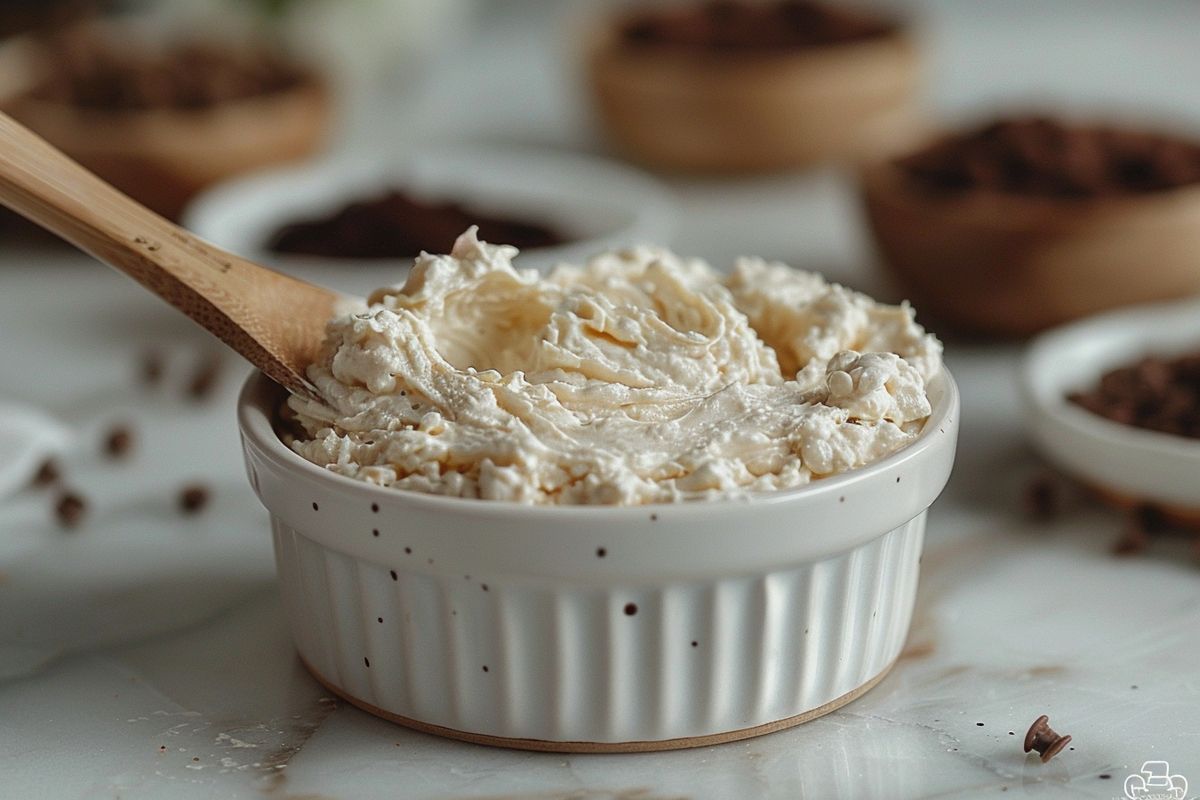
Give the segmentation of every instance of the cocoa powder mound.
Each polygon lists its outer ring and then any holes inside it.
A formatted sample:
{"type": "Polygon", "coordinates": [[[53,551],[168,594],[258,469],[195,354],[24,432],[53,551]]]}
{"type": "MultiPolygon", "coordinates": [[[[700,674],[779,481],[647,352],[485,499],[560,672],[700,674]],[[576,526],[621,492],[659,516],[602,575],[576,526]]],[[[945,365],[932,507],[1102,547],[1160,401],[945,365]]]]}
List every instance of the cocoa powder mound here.
{"type": "Polygon", "coordinates": [[[999,120],[971,131],[950,135],[896,163],[916,185],[939,192],[996,191],[1024,195],[1080,199],[1161,191],[1200,182],[1200,143],[1169,135],[1098,125],[1073,124],[1038,116],[999,120]]]}
{"type": "Polygon", "coordinates": [[[631,13],[618,27],[622,43],[635,48],[657,47],[697,51],[738,52],[786,51],[856,42],[890,34],[898,28],[894,22],[867,12],[805,0],[788,0],[781,2],[748,2],[744,0],[713,0],[695,5],[674,6],[631,13]]]}

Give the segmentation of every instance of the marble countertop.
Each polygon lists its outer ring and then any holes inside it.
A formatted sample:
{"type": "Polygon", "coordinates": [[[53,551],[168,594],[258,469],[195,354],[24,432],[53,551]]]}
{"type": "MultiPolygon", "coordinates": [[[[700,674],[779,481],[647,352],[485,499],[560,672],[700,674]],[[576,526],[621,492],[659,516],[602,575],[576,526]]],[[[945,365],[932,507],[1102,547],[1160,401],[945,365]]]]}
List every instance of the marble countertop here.
{"type": "MultiPolygon", "coordinates": [[[[288,639],[275,586],[266,517],[244,479],[232,410],[243,367],[229,355],[213,397],[196,402],[183,391],[191,373],[217,345],[127,279],[70,251],[9,248],[0,252],[0,401],[35,405],[68,425],[79,443],[63,461],[65,478],[90,501],[84,524],[66,533],[54,522],[49,493],[26,490],[0,502],[0,799],[233,798],[340,800],[363,798],[576,798],[580,800],[757,797],[969,798],[991,796],[1122,798],[1125,777],[1155,759],[1200,786],[1200,571],[1186,542],[1163,542],[1137,558],[1117,558],[1109,552],[1123,525],[1120,516],[1078,499],[1050,523],[1032,523],[1022,514],[1022,489],[1042,468],[1025,443],[1015,384],[1019,347],[948,342],[948,361],[964,392],[963,432],[955,475],[931,513],[916,617],[905,655],[879,687],[834,714],[788,731],[729,745],[663,754],[568,756],[507,751],[451,742],[401,729],[332,699],[303,671],[288,639]],[[1073,746],[1046,765],[1021,753],[1023,731],[1043,712],[1073,746]],[[99,454],[106,429],[132,422],[136,442],[129,458],[115,463],[99,454]],[[167,374],[156,388],[137,383],[138,354],[151,344],[167,354],[167,374]],[[175,508],[180,487],[198,481],[212,490],[210,506],[186,517],[175,508]]],[[[1200,28],[1198,6],[1167,1],[1129,13],[1116,3],[957,3],[926,2],[948,78],[936,84],[935,102],[949,113],[1044,86],[1093,102],[1131,98],[1200,118],[1200,99],[1168,76],[1200,68],[1200,54],[1177,31],[1200,28]],[[1046,17],[1020,41],[1037,66],[999,73],[1021,10],[1046,17]],[[1137,42],[1147,54],[1131,76],[1069,49],[1100,38],[1132,65],[1137,42]]],[[[675,182],[685,217],[674,242],[679,249],[721,262],[742,251],[776,257],[887,294],[872,270],[852,191],[843,176],[825,172],[734,183],[675,182]]],[[[512,26],[499,25],[464,58],[447,60],[415,107],[450,130],[587,147],[585,124],[538,54],[504,59],[488,81],[529,92],[523,117],[491,95],[471,96],[470,76],[513,47],[512,26]]]]}

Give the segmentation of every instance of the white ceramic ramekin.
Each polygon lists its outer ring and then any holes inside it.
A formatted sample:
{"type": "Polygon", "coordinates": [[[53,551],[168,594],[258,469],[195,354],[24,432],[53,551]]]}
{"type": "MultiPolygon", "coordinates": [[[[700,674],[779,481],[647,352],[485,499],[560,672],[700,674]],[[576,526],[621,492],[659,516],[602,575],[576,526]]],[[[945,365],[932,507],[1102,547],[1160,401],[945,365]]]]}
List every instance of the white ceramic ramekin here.
{"type": "Polygon", "coordinates": [[[935,409],[917,442],[877,464],[798,489],[744,500],[628,507],[544,507],[440,497],[380,488],[330,473],[300,458],[279,441],[271,423],[283,398],[280,390],[259,374],[242,391],[239,413],[249,478],[271,516],[277,562],[287,613],[301,657],[317,678],[340,696],[378,715],[430,732],[490,744],[559,751],[620,751],[680,748],[742,738],[789,727],[833,710],[863,693],[885,675],[903,648],[914,604],[926,511],[948,480],[955,452],[959,402],[954,382],[946,373],[930,387],[935,409]]]}

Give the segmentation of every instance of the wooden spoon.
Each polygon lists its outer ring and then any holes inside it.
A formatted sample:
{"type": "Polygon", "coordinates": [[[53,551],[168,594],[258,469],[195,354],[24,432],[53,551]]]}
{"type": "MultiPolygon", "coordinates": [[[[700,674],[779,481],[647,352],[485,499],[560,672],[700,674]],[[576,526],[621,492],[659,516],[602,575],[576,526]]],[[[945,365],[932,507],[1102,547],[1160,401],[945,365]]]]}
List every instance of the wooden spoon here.
{"type": "Polygon", "coordinates": [[[209,245],[113,188],[8,116],[0,113],[0,202],[100,260],[125,273],[199,323],[288,390],[313,398],[317,393],[304,376],[306,367],[316,358],[327,324],[345,298],[337,293],[276,272],[209,245]]]}

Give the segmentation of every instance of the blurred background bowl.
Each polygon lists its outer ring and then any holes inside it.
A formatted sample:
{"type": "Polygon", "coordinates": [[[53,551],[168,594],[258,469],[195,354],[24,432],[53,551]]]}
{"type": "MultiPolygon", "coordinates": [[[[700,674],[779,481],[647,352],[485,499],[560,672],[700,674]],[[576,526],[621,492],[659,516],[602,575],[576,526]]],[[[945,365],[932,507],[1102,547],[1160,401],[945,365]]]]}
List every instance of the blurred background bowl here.
{"type": "MultiPolygon", "coordinates": [[[[546,268],[562,261],[577,262],[600,250],[642,243],[665,243],[671,239],[676,214],[671,196],[658,182],[632,169],[586,156],[497,145],[424,146],[403,154],[339,158],[252,175],[214,188],[197,199],[185,215],[186,226],[215,244],[304,279],[364,295],[381,286],[402,282],[413,261],[409,258],[358,259],[303,256],[273,252],[267,245],[279,229],[294,222],[326,217],[352,202],[371,198],[395,188],[423,199],[461,203],[469,209],[547,225],[563,233],[568,240],[561,245],[522,251],[516,266],[546,268]]],[[[429,249],[448,248],[451,242],[430,242],[429,249]]]]}
{"type": "Polygon", "coordinates": [[[1078,200],[988,192],[941,196],[913,185],[892,161],[867,166],[862,175],[861,190],[867,217],[883,264],[921,314],[965,332],[1004,336],[1027,336],[1061,323],[1122,306],[1179,298],[1200,290],[1200,185],[1139,194],[1078,200]]]}
{"type": "MultiPolygon", "coordinates": [[[[265,48],[266,42],[248,40],[226,41],[211,34],[205,37],[169,28],[163,20],[150,17],[128,17],[83,23],[59,38],[30,36],[8,41],[0,54],[0,68],[4,73],[0,108],[98,175],[163,215],[177,219],[188,201],[207,186],[238,173],[309,156],[321,148],[332,123],[331,99],[321,75],[296,62],[298,80],[290,87],[191,108],[164,104],[138,108],[84,106],[43,94],[38,90],[50,80],[57,66],[72,54],[61,49],[72,47],[70,36],[86,36],[120,53],[143,51],[168,60],[180,42],[201,43],[230,54],[265,48]]],[[[147,71],[146,82],[162,82],[166,76],[147,71]]]]}
{"type": "Polygon", "coordinates": [[[1109,370],[1131,364],[1148,355],[1169,356],[1200,351],[1200,298],[1169,303],[1147,305],[1086,319],[1048,332],[1034,340],[1025,358],[1022,377],[1027,419],[1036,447],[1049,461],[1119,505],[1160,504],[1176,515],[1200,523],[1200,440],[1144,429],[1110,420],[1087,410],[1067,399],[1072,393],[1090,390],[1109,370]]]}
{"type": "Polygon", "coordinates": [[[917,102],[920,85],[920,47],[909,29],[902,27],[872,38],[792,49],[740,52],[652,46],[632,48],[620,38],[621,15],[615,14],[596,22],[592,31],[587,68],[593,104],[607,136],[621,153],[650,168],[674,171],[722,173],[756,172],[807,167],[824,162],[855,161],[906,146],[923,128],[917,102]]]}

